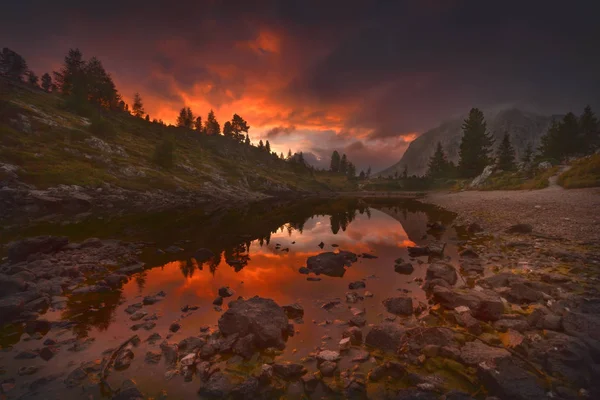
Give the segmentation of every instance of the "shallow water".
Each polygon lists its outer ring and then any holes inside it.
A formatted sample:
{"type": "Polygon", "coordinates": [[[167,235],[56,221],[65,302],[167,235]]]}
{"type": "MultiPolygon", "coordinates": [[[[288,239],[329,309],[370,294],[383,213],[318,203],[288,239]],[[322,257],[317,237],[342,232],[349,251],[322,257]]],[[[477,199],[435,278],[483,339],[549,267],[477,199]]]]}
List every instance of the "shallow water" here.
{"type": "MultiPolygon", "coordinates": [[[[199,377],[185,383],[182,375],[166,380],[164,360],[156,365],[144,363],[144,356],[148,350],[159,351],[160,339],[153,346],[144,341],[153,332],[167,338],[171,322],[178,321],[182,328],[167,339],[173,343],[198,334],[203,326],[215,327],[229,300],[259,296],[273,299],[280,305],[299,303],[304,307],[303,323],[294,323],[295,335],[289,338],[285,349],[275,360],[300,361],[318,347],[335,350],[354,308],[364,310],[368,325],[362,329],[364,338],[369,325],[394,317],[385,311],[381,300],[401,294],[408,294],[416,305],[426,300],[418,278],[423,278],[427,267],[426,258],[412,262],[415,270],[410,276],[394,272],[394,260],[401,257],[408,262],[407,246],[424,243],[433,236],[426,237],[428,222],[440,220],[449,225],[454,215],[437,208],[412,201],[398,200],[372,201],[368,203],[355,200],[330,200],[307,204],[266,205],[259,209],[239,210],[218,216],[205,216],[199,219],[174,215],[164,227],[151,229],[129,226],[121,236],[155,238],[156,244],[146,247],[143,257],[152,268],[135,275],[118,292],[70,297],[65,311],[48,311],[42,319],[75,321],[75,326],[59,331],[53,330],[39,340],[28,340],[27,333],[7,335],[1,339],[4,344],[13,344],[0,354],[5,377],[16,377],[15,394],[28,393],[27,384],[46,375],[65,372],[63,376],[45,385],[42,393],[26,395],[32,398],[99,398],[101,394],[99,386],[90,382],[83,388],[67,389],[63,382],[67,374],[83,362],[101,360],[103,351],[117,346],[136,332],[143,342],[134,349],[135,360],[125,371],[112,371],[108,382],[115,389],[127,378],[133,379],[145,394],[156,397],[165,389],[170,398],[182,398],[196,393],[199,387],[199,377]],[[298,271],[310,256],[337,249],[375,255],[374,259],[360,257],[341,277],[318,276],[322,281],[310,281],[298,271]],[[63,348],[52,360],[14,360],[14,355],[23,350],[40,348],[45,339],[65,340],[70,337],[91,338],[87,349],[76,353],[63,348]],[[161,302],[143,308],[149,315],[156,313],[159,317],[153,330],[131,332],[132,321],[124,308],[162,290],[167,294],[161,302]],[[345,298],[349,282],[363,280],[367,287],[355,291],[363,296],[367,290],[374,295],[354,304],[347,304],[345,298]],[[236,293],[224,301],[223,311],[216,311],[212,303],[222,286],[228,286],[236,293]],[[210,248],[219,257],[199,265],[191,256],[200,247],[210,248]],[[17,377],[18,367],[42,364],[42,369],[33,376],[17,377]],[[175,244],[183,250],[174,254],[158,254],[158,249],[175,244]],[[336,298],[341,300],[341,305],[328,312],[321,304],[336,298]],[[197,310],[185,313],[181,310],[185,305],[198,306],[197,310]],[[318,245],[321,241],[326,245],[321,249],[318,245]]],[[[248,362],[224,356],[222,368],[242,376],[264,361],[258,355],[248,362]]],[[[449,229],[434,236],[447,242],[446,255],[456,260],[456,231],[449,229]]],[[[338,364],[340,369],[352,367],[353,351],[338,364]]],[[[366,372],[374,365],[367,361],[358,367],[366,372]]],[[[415,317],[397,317],[409,326],[415,317]]],[[[305,364],[309,371],[317,371],[315,362],[305,364]]],[[[69,227],[69,233],[78,231],[69,227]]]]}

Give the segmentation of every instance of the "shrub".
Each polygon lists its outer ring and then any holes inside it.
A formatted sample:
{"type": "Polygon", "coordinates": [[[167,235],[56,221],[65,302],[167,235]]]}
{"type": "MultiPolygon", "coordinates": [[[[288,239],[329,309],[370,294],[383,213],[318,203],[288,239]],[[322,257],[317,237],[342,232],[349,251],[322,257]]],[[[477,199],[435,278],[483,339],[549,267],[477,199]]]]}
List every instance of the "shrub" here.
{"type": "Polygon", "coordinates": [[[566,171],[559,176],[557,183],[566,188],[600,187],[600,154],[596,154],[591,156],[575,161],[570,170],[566,171]]]}
{"type": "Polygon", "coordinates": [[[174,146],[172,142],[165,139],[164,141],[156,145],[153,158],[153,161],[160,166],[168,169],[173,167],[174,163],[174,146]]]}

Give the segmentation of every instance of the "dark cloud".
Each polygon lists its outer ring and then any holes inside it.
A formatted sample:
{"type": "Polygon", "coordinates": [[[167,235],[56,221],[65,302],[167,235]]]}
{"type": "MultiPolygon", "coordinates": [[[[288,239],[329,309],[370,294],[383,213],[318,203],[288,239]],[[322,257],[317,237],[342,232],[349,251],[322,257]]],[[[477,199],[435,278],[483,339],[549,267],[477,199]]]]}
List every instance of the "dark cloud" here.
{"type": "Polygon", "coordinates": [[[293,125],[289,126],[278,126],[273,128],[268,131],[267,130],[266,136],[271,139],[277,137],[281,135],[288,135],[296,131],[296,127],[293,125]]]}
{"type": "Polygon", "coordinates": [[[124,1],[106,0],[101,2],[22,0],[3,3],[0,43],[22,53],[38,74],[57,68],[69,47],[80,47],[86,57],[99,56],[126,98],[139,90],[146,102],[146,109],[154,116],[171,121],[179,107],[191,104],[196,112],[203,114],[214,107],[220,119],[229,118],[234,111],[243,115],[252,127],[252,136],[276,138],[280,148],[297,148],[313,154],[317,163],[327,159],[333,149],[344,150],[362,166],[396,162],[416,132],[420,132],[475,106],[486,109],[501,104],[519,104],[547,114],[580,110],[587,103],[600,109],[600,53],[597,49],[597,39],[600,35],[600,1],[582,0],[566,5],[564,1],[546,0],[488,2],[475,0],[402,0],[394,1],[334,0],[278,1],[274,0],[188,1],[124,1]]]}

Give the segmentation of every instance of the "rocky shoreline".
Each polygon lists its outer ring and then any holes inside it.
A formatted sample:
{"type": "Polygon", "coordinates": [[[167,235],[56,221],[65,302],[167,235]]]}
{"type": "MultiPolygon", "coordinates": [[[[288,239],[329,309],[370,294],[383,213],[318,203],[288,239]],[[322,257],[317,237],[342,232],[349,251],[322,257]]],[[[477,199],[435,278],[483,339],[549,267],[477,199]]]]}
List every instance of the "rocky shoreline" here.
{"type": "MultiPolygon", "coordinates": [[[[279,357],[288,337],[296,333],[295,323],[302,322],[304,311],[299,304],[280,305],[265,297],[239,298],[228,288],[221,289],[214,309],[226,308],[216,326],[204,326],[197,335],[172,343],[169,337],[180,329],[181,321],[172,322],[166,335],[153,332],[158,317],[151,308],[171,294],[160,292],[128,305],[125,311],[130,318],[132,335],[117,348],[105,350],[100,360],[88,360],[63,373],[40,371],[34,366],[20,368],[16,376],[2,377],[2,392],[8,394],[17,386],[24,397],[39,395],[50,382],[63,381],[66,388],[79,388],[95,393],[100,389],[112,399],[145,399],[144,388],[129,380],[111,389],[107,377],[128,367],[142,341],[156,348],[139,355],[149,364],[165,363],[165,380],[181,374],[185,381],[200,380],[200,398],[324,398],[471,399],[593,399],[600,395],[600,253],[597,248],[536,235],[536,227],[521,223],[493,233],[475,222],[455,227],[460,234],[458,261],[444,255],[444,243],[435,240],[409,250],[410,258],[389,266],[402,275],[414,264],[428,263],[423,286],[428,296],[428,304],[416,302],[406,294],[395,294],[382,301],[389,314],[383,323],[367,325],[360,304],[371,295],[363,280],[350,283],[346,298],[321,304],[325,311],[347,306],[355,317],[335,323],[346,327],[340,337],[329,338],[328,345],[319,345],[301,362],[287,362],[279,357]],[[244,360],[254,366],[241,375],[228,370],[232,360],[244,360]],[[375,365],[366,374],[358,366],[366,361],[375,365]],[[472,392],[457,391],[456,386],[473,388],[472,392]]],[[[117,290],[135,273],[145,270],[138,257],[149,243],[130,243],[92,238],[77,244],[60,237],[37,237],[9,244],[7,257],[0,267],[0,319],[20,328],[14,332],[41,342],[34,350],[14,353],[9,346],[2,351],[3,366],[10,359],[51,359],[63,351],[78,352],[90,346],[90,338],[60,339],[59,333],[71,327],[71,321],[49,322],[42,315],[47,310],[61,310],[70,297],[106,293],[117,290]]],[[[338,276],[358,258],[351,252],[325,252],[308,260],[304,274],[338,276]]],[[[184,317],[192,314],[195,305],[187,305],[181,309],[184,317]]],[[[199,249],[197,258],[210,257],[210,250],[199,249]]],[[[448,228],[436,222],[429,229],[443,230],[448,228]]],[[[376,257],[365,253],[359,257],[376,257]]]]}

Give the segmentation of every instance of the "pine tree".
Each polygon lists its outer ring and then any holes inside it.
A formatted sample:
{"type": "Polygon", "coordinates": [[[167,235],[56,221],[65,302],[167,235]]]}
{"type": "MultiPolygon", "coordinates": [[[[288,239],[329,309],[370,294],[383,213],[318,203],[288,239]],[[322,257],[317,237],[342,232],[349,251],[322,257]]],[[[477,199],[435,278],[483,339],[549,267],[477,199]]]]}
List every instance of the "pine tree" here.
{"type": "Polygon", "coordinates": [[[265,147],[265,151],[269,154],[271,153],[271,149],[270,145],[269,140],[266,140],[265,147]]]}
{"type": "Polygon", "coordinates": [[[223,127],[223,134],[225,137],[232,138],[234,137],[234,133],[233,129],[232,124],[230,121],[226,121],[223,127]]]}
{"type": "Polygon", "coordinates": [[[194,130],[198,131],[196,132],[201,132],[203,131],[202,120],[201,116],[197,116],[194,122],[194,130]]]}
{"type": "Polygon", "coordinates": [[[343,154],[341,158],[340,163],[339,172],[346,174],[348,167],[348,162],[346,154],[343,154]]]}
{"type": "Polygon", "coordinates": [[[288,151],[287,160],[290,160],[292,157],[292,153],[290,148],[288,151]]]}
{"type": "Polygon", "coordinates": [[[477,108],[471,109],[468,117],[464,122],[462,126],[463,134],[460,146],[459,156],[460,156],[458,168],[462,176],[467,178],[471,178],[480,174],[483,170],[491,162],[489,154],[494,141],[487,131],[487,125],[484,119],[483,113],[477,108]]]}
{"type": "Polygon", "coordinates": [[[231,121],[232,130],[234,138],[240,142],[244,140],[244,136],[243,133],[248,133],[250,127],[247,123],[242,117],[237,114],[234,114],[231,121]]]}
{"type": "Polygon", "coordinates": [[[217,120],[215,116],[214,111],[211,109],[208,114],[208,116],[205,125],[206,134],[209,135],[217,135],[221,133],[220,125],[217,120]]]}
{"type": "Polygon", "coordinates": [[[143,117],[145,113],[141,97],[137,91],[134,95],[134,99],[133,103],[132,110],[133,115],[139,118],[143,117]]]}
{"type": "Polygon", "coordinates": [[[85,64],[82,53],[79,49],[70,49],[68,53],[65,57],[63,65],[59,72],[54,72],[55,80],[57,86],[61,93],[66,96],[73,95],[83,98],[84,96],[84,70],[85,64]]]}
{"type": "Polygon", "coordinates": [[[360,174],[359,175],[359,180],[364,180],[365,178],[365,174],[364,170],[361,170],[360,174]]]}
{"type": "Polygon", "coordinates": [[[330,169],[332,172],[336,172],[340,171],[340,161],[341,161],[339,153],[338,153],[336,149],[332,154],[331,159],[330,165],[330,169]]]}
{"type": "Polygon", "coordinates": [[[442,178],[446,176],[448,172],[449,167],[448,161],[443,149],[441,142],[438,142],[434,154],[430,157],[428,165],[428,169],[426,175],[434,179],[442,178]]]}
{"type": "Polygon", "coordinates": [[[178,127],[181,127],[189,129],[193,129],[194,127],[194,116],[192,111],[190,107],[183,107],[180,111],[179,115],[177,119],[176,124],[178,127]]]}
{"type": "Polygon", "coordinates": [[[258,148],[261,150],[265,149],[264,148],[264,144],[262,140],[262,138],[259,142],[259,144],[258,148]]]}
{"type": "Polygon", "coordinates": [[[541,139],[541,145],[539,150],[542,158],[551,159],[562,162],[565,158],[580,153],[580,144],[577,139],[580,131],[579,122],[574,114],[570,112],[564,116],[562,122],[554,121],[546,134],[541,139]]]}
{"type": "Polygon", "coordinates": [[[29,70],[27,73],[27,77],[29,84],[35,87],[38,87],[38,83],[39,79],[38,77],[33,71],[29,70]]]}
{"type": "Polygon", "coordinates": [[[280,159],[283,160],[284,160],[284,155],[282,151],[280,154],[280,159]]]}
{"type": "Polygon", "coordinates": [[[346,175],[347,175],[349,179],[354,179],[356,176],[356,169],[355,165],[351,162],[348,162],[346,170],[346,175]]]}
{"type": "Polygon", "coordinates": [[[585,154],[590,154],[600,147],[600,125],[590,106],[589,105],[585,107],[584,111],[579,120],[582,144],[581,145],[581,152],[585,154]]]}
{"type": "Polygon", "coordinates": [[[408,177],[408,165],[406,164],[405,163],[402,174],[402,179],[406,180],[408,177]]]}
{"type": "Polygon", "coordinates": [[[249,146],[251,145],[251,140],[250,142],[249,136],[250,135],[246,134],[245,139],[245,143],[248,147],[249,146]]]}
{"type": "Polygon", "coordinates": [[[525,165],[527,165],[531,163],[533,156],[533,151],[531,143],[528,143],[521,158],[521,162],[525,165]]]}
{"type": "Polygon", "coordinates": [[[498,148],[496,158],[496,165],[500,170],[505,171],[511,171],[515,169],[515,157],[516,159],[515,150],[510,141],[510,137],[507,131],[503,137],[502,141],[498,148]]]}
{"type": "Polygon", "coordinates": [[[52,80],[51,76],[47,73],[46,73],[42,76],[41,81],[41,85],[43,90],[47,92],[50,92],[51,88],[53,87],[52,80]]]}
{"type": "Polygon", "coordinates": [[[148,122],[150,122],[150,115],[148,114],[146,114],[145,120],[148,122]]]}
{"type": "Polygon", "coordinates": [[[28,69],[27,63],[23,57],[17,53],[7,48],[3,48],[0,54],[0,75],[6,76],[7,78],[19,81],[21,81],[24,75],[27,73],[28,69]]]}

